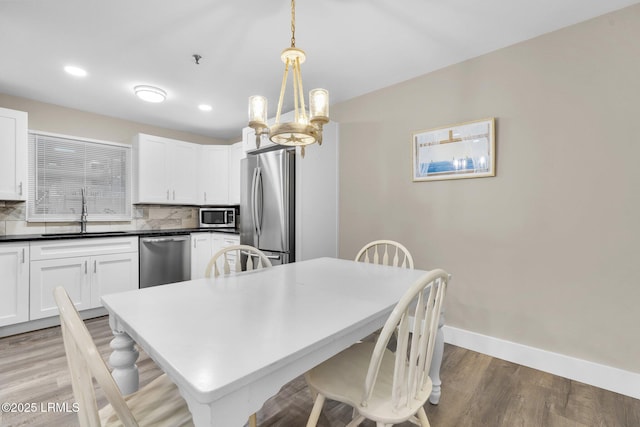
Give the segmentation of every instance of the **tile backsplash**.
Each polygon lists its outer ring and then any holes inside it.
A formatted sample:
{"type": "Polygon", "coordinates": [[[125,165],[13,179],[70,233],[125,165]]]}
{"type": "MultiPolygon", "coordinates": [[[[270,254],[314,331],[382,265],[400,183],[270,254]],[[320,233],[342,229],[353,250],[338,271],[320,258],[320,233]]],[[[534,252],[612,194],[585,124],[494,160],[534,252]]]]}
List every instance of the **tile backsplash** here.
{"type": "MultiPolygon", "coordinates": [[[[87,222],[87,232],[140,230],[197,228],[198,224],[198,207],[190,206],[142,205],[133,205],[133,221],[111,222],[87,222]]],[[[0,235],[33,234],[76,232],[80,229],[79,222],[62,223],[58,222],[26,222],[26,215],[27,204],[23,202],[0,201],[0,235]]]]}

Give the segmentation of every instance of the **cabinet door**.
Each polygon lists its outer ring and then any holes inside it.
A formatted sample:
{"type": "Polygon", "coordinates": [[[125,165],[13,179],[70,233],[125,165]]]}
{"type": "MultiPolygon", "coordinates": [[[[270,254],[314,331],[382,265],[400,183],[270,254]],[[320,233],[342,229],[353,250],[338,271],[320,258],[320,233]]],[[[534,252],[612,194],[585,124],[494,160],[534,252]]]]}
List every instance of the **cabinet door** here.
{"type": "Polygon", "coordinates": [[[90,286],[89,257],[78,257],[70,258],[32,261],[30,265],[30,275],[31,279],[30,290],[30,319],[33,320],[58,315],[57,307],[53,295],[53,289],[58,286],[63,286],[78,310],[91,309],[91,293],[90,286]]]}
{"type": "Polygon", "coordinates": [[[101,296],[112,293],[121,292],[138,289],[138,253],[122,253],[92,257],[88,265],[91,270],[91,307],[102,307],[101,296]]]}
{"type": "Polygon", "coordinates": [[[196,279],[204,277],[205,270],[212,256],[212,242],[211,233],[191,233],[191,279],[196,279]]]}
{"type": "Polygon", "coordinates": [[[229,169],[229,147],[224,145],[216,146],[202,146],[199,167],[200,165],[198,181],[201,185],[200,198],[200,203],[206,205],[211,205],[220,204],[225,205],[229,203],[228,171],[229,169]]]}
{"type": "Polygon", "coordinates": [[[0,248],[0,293],[0,326],[4,326],[27,321],[29,321],[29,246],[21,244],[2,244],[0,248]]]}
{"type": "MultiPolygon", "coordinates": [[[[213,254],[224,248],[234,245],[240,245],[240,239],[238,235],[231,235],[224,233],[212,233],[212,240],[213,254]]],[[[227,256],[232,271],[235,267],[236,260],[235,256],[235,252],[230,252],[227,256]]]]}
{"type": "Polygon", "coordinates": [[[27,113],[3,108],[0,109],[0,200],[26,200],[27,168],[27,113]]]}
{"type": "Polygon", "coordinates": [[[137,141],[136,162],[137,195],[136,200],[137,203],[170,203],[169,175],[167,173],[168,145],[168,141],[163,138],[140,134],[137,141]]]}
{"type": "Polygon", "coordinates": [[[229,204],[236,205],[240,205],[240,166],[241,160],[244,154],[241,141],[230,146],[229,148],[228,165],[229,163],[228,172],[228,200],[229,204]]]}
{"type": "Polygon", "coordinates": [[[198,199],[197,190],[197,179],[198,145],[189,143],[175,142],[171,144],[171,162],[169,162],[169,170],[166,172],[171,175],[172,179],[171,201],[175,204],[182,204],[193,205],[197,204],[198,199]]]}

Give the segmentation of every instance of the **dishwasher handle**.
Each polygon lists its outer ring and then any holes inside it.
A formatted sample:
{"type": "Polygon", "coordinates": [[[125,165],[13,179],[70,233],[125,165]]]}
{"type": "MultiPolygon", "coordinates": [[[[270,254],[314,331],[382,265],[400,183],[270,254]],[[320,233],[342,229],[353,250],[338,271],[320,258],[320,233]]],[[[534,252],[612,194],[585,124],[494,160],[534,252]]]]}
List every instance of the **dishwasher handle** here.
{"type": "Polygon", "coordinates": [[[141,239],[142,243],[154,243],[175,242],[181,242],[185,241],[189,239],[189,236],[182,236],[178,237],[174,237],[152,238],[143,238],[141,239]]]}

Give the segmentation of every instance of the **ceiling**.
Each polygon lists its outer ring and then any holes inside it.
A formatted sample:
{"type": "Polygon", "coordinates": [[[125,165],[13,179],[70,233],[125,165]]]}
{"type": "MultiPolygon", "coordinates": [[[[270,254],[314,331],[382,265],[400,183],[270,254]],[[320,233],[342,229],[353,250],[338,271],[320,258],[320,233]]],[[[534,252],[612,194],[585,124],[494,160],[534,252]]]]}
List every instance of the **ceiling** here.
{"type": "MultiPolygon", "coordinates": [[[[247,98],[258,93],[269,98],[269,114],[274,116],[284,67],[280,60],[280,52],[290,44],[290,2],[286,0],[190,0],[174,1],[142,0],[0,0],[0,93],[12,95],[129,120],[221,139],[237,138],[247,122],[247,98]],[[140,84],[158,85],[168,93],[167,101],[160,104],[146,103],[133,96],[133,87],[140,84]],[[71,77],[62,70],[66,64],[86,68],[89,76],[82,78],[71,77]],[[196,107],[202,103],[211,104],[212,112],[202,112],[196,107]],[[202,56],[199,66],[194,62],[194,53],[202,56]]],[[[302,67],[304,91],[320,86],[329,90],[332,104],[340,102],[518,42],[640,2],[636,0],[546,0],[527,1],[507,0],[298,0],[296,6],[296,45],[307,52],[307,60],[302,67]]]]}

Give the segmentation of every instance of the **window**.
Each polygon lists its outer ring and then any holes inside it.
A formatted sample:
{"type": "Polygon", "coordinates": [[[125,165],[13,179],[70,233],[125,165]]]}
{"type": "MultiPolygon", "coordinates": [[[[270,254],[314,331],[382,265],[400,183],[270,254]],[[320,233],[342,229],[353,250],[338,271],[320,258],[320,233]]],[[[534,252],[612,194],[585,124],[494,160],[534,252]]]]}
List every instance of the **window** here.
{"type": "Polygon", "coordinates": [[[36,132],[29,132],[29,195],[27,205],[27,220],[41,222],[72,222],[80,220],[82,208],[82,189],[85,189],[88,221],[131,221],[131,147],[126,145],[36,132]]]}

